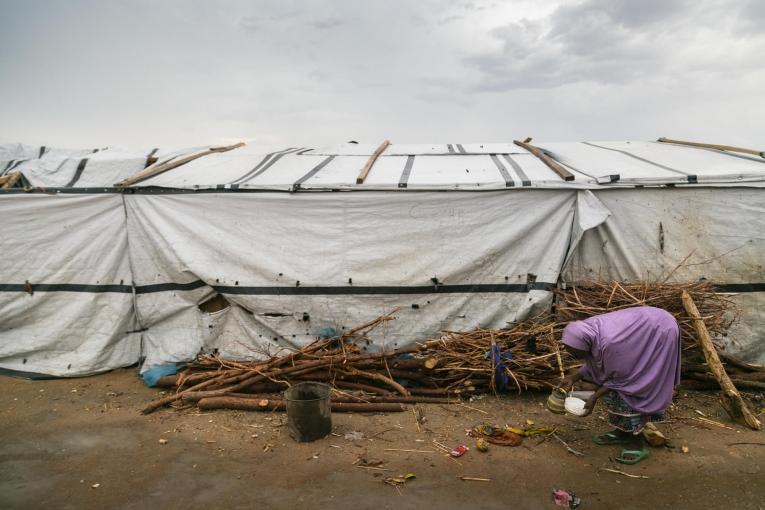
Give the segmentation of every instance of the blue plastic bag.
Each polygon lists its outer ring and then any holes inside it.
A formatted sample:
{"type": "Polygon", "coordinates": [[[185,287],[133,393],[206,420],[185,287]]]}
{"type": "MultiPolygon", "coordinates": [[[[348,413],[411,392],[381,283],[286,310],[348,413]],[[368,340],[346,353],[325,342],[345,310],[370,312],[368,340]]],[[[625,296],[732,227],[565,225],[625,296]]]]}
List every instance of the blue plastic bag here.
{"type": "Polygon", "coordinates": [[[143,373],[142,376],[145,384],[149,387],[155,387],[158,380],[164,376],[173,375],[178,372],[178,365],[174,363],[157,366],[150,369],[143,373]]]}

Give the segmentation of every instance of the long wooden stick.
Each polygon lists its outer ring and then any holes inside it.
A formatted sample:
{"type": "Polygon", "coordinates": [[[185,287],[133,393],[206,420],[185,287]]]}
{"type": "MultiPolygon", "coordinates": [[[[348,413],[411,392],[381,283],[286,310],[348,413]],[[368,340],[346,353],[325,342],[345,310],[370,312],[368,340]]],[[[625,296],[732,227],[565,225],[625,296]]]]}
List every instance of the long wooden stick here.
{"type": "Polygon", "coordinates": [[[335,387],[339,388],[364,391],[364,392],[378,395],[383,396],[389,396],[393,394],[391,392],[383,388],[379,388],[374,386],[361,383],[338,380],[337,379],[332,383],[335,387]]]}
{"type": "Polygon", "coordinates": [[[723,367],[707,329],[690,294],[685,289],[682,293],[682,299],[685,309],[692,320],[696,334],[696,338],[710,369],[717,380],[722,390],[721,404],[732,418],[755,430],[762,430],[762,424],[752,412],[745,403],[723,367]]]}
{"type": "Polygon", "coordinates": [[[525,141],[514,140],[515,144],[527,150],[539,159],[565,181],[573,181],[576,177],[538,148],[525,141]]]}
{"type": "Polygon", "coordinates": [[[364,166],[361,170],[356,180],[356,184],[362,184],[365,180],[375,162],[391,143],[389,140],[385,140],[370,156],[364,166]]]}
{"type": "MultiPolygon", "coordinates": [[[[412,404],[451,404],[458,403],[459,399],[451,399],[444,397],[436,397],[414,396],[405,397],[400,395],[386,396],[373,396],[361,397],[346,393],[339,396],[331,396],[332,403],[389,403],[412,404]]],[[[272,394],[229,393],[225,397],[230,397],[254,400],[281,400],[281,397],[277,397],[272,394]]]]}
{"type": "Polygon", "coordinates": [[[735,357],[728,354],[722,353],[718,353],[720,358],[727,364],[733,365],[734,367],[749,371],[765,371],[765,365],[747,363],[735,357]]]}
{"type": "MultiPolygon", "coordinates": [[[[282,411],[286,409],[285,401],[281,399],[274,399],[260,400],[247,398],[231,397],[212,397],[201,399],[198,404],[199,408],[204,410],[219,409],[232,409],[252,411],[282,411]]],[[[330,402],[332,412],[402,412],[407,409],[403,404],[391,403],[364,403],[330,402]]]]}
{"type": "Polygon", "coordinates": [[[452,400],[444,397],[435,397],[413,396],[406,397],[402,396],[381,396],[369,397],[365,399],[351,395],[343,398],[350,402],[366,401],[368,403],[387,403],[410,404],[451,404],[460,401],[456,399],[452,400]]]}
{"type": "Polygon", "coordinates": [[[488,478],[475,477],[463,476],[457,476],[457,478],[463,481],[472,481],[489,482],[492,480],[488,478]]]}
{"type": "Polygon", "coordinates": [[[647,479],[650,477],[643,475],[636,475],[632,474],[619,470],[612,469],[610,468],[599,468],[599,470],[603,471],[622,475],[630,478],[647,479]]]}
{"type": "MultiPolygon", "coordinates": [[[[737,387],[740,388],[755,390],[765,390],[765,382],[743,379],[734,377],[729,380],[737,387]]],[[[684,377],[701,381],[719,382],[716,376],[704,373],[696,372],[688,372],[684,377]]]]}
{"type": "Polygon", "coordinates": [[[410,394],[403,386],[391,379],[379,373],[365,372],[349,366],[345,366],[341,372],[341,373],[345,373],[366,379],[379,381],[393,388],[403,396],[410,396],[410,394]]]}
{"type": "Polygon", "coordinates": [[[215,153],[222,153],[242,147],[246,145],[243,141],[233,145],[218,147],[212,147],[196,153],[155,166],[151,166],[134,175],[114,184],[115,187],[125,187],[130,186],[154,176],[177,167],[204,156],[215,153]]]}
{"type": "Polygon", "coordinates": [[[7,181],[2,184],[2,189],[10,189],[20,180],[22,175],[21,172],[15,171],[4,177],[7,177],[7,181]]]}
{"type": "Polygon", "coordinates": [[[714,149],[724,151],[744,153],[765,158],[765,151],[760,151],[740,147],[725,145],[712,144],[688,141],[677,140],[661,137],[656,141],[662,143],[666,143],[696,147],[714,149]]]}

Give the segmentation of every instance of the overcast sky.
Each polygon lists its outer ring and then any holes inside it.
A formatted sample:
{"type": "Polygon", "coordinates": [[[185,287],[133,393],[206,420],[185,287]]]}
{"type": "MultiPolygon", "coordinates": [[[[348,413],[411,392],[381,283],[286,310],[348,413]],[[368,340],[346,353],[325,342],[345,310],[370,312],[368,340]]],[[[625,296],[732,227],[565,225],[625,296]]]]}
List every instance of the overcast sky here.
{"type": "Polygon", "coordinates": [[[249,1],[73,0],[60,1],[0,0],[0,142],[22,142],[70,147],[115,145],[143,147],[215,144],[248,138],[270,144],[314,146],[352,140],[367,142],[490,142],[529,136],[548,141],[652,139],[663,136],[765,148],[765,1],[756,0],[404,1],[383,0],[249,1]]]}

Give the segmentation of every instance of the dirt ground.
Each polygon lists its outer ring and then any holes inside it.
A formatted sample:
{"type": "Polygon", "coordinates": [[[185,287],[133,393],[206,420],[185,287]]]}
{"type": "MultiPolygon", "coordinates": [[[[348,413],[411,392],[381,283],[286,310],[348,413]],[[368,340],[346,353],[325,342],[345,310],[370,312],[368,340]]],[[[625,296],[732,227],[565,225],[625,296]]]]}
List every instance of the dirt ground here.
{"type": "Polygon", "coordinates": [[[704,508],[765,509],[765,436],[729,422],[713,394],[681,392],[671,411],[671,422],[659,426],[674,447],[652,449],[650,458],[636,466],[623,466],[613,461],[619,447],[597,447],[589,440],[593,433],[607,430],[601,404],[588,419],[554,415],[543,408],[544,395],[482,399],[462,405],[422,405],[426,420],[419,427],[412,412],[381,415],[333,414],[333,435],[312,443],[297,444],[288,436],[284,414],[164,409],[145,417],[138,411],[160,392],[144,387],[132,368],[83,379],[36,381],[0,377],[0,508],[123,509],[267,508],[440,509],[552,509],[551,488],[571,489],[582,499],[582,509],[704,508]],[[559,437],[582,456],[575,455],[554,437],[526,439],[520,447],[492,446],[486,454],[478,452],[464,430],[480,423],[524,425],[527,421],[559,427],[559,437]],[[471,447],[469,453],[455,460],[434,449],[433,439],[450,447],[463,443],[471,447]],[[382,482],[384,478],[412,472],[417,476],[398,489],[382,482]],[[384,463],[373,470],[353,465],[359,457],[384,463]],[[725,427],[702,423],[698,411],[725,427]],[[362,440],[345,439],[346,433],[363,432],[362,440]],[[487,478],[491,481],[461,481],[458,476],[487,478]],[[613,469],[641,477],[634,478],[602,470],[613,469]]]}

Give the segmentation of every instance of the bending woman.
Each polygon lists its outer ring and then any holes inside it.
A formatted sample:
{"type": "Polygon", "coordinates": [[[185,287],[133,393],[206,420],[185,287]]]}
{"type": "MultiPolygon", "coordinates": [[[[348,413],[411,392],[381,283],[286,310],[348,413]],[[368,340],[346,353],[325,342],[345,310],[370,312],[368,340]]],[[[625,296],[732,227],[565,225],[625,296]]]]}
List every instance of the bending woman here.
{"type": "Polygon", "coordinates": [[[627,464],[637,463],[649,455],[641,433],[648,421],[663,421],[665,409],[671,404],[674,388],[680,381],[680,363],[681,350],[679,328],[675,318],[666,311],[652,307],[636,307],[621,310],[570,323],[564,328],[562,341],[567,351],[586,362],[577,372],[565,378],[561,385],[567,388],[583,378],[600,386],[585,404],[585,416],[591,413],[597,400],[603,397],[608,408],[609,422],[615,430],[593,437],[593,441],[600,445],[622,444],[626,446],[617,461],[627,464]]]}

